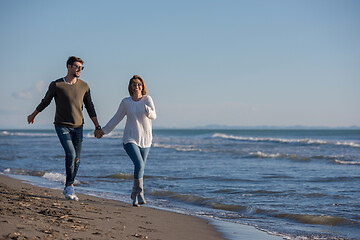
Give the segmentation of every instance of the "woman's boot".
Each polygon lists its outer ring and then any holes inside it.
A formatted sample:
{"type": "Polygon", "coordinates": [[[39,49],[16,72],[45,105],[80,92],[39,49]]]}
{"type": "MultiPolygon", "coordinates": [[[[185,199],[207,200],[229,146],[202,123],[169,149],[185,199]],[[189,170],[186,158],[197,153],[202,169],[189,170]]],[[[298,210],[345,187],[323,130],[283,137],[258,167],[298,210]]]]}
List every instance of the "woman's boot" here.
{"type": "Polygon", "coordinates": [[[138,188],[138,203],[141,204],[146,204],[146,201],[144,195],[143,179],[144,178],[140,178],[139,180],[138,178],[139,183],[138,188]]]}
{"type": "Polygon", "coordinates": [[[133,206],[139,207],[138,200],[139,184],[139,179],[134,179],[134,184],[132,189],[131,198],[133,201],[133,206]]]}

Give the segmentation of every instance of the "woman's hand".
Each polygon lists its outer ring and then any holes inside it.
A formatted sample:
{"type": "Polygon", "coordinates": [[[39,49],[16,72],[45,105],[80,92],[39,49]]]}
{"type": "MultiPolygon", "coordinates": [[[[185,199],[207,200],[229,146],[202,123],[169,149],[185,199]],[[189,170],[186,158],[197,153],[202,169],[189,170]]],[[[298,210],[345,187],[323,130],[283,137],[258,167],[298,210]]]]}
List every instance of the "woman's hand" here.
{"type": "Polygon", "coordinates": [[[147,105],[146,104],[144,105],[145,111],[148,115],[149,113],[151,108],[147,105]]]}
{"type": "Polygon", "coordinates": [[[144,106],[145,108],[145,114],[149,119],[154,120],[156,119],[156,113],[154,109],[150,106],[145,104],[144,106]]]}

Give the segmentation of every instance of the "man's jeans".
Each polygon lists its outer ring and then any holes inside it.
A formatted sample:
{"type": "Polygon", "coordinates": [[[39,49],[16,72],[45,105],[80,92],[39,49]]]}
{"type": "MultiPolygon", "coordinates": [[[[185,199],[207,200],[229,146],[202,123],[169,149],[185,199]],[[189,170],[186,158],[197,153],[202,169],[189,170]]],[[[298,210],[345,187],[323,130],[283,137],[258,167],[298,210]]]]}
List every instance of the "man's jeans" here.
{"type": "Polygon", "coordinates": [[[77,173],[80,163],[80,155],[83,138],[83,127],[76,128],[72,128],[61,126],[56,126],[55,129],[66,154],[65,158],[66,178],[66,182],[65,186],[68,186],[74,183],[75,177],[77,173]]]}

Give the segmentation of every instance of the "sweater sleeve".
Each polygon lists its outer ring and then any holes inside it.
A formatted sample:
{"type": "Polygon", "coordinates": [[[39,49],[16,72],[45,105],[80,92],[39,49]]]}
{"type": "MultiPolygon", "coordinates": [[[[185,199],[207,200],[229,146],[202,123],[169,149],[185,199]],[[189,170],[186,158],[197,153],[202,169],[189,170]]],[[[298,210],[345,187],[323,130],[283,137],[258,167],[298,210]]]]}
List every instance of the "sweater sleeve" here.
{"type": "Polygon", "coordinates": [[[90,118],[97,117],[94,105],[92,101],[90,90],[89,88],[88,91],[85,93],[83,101],[86,109],[87,109],[88,114],[90,118]]]}
{"type": "Polygon", "coordinates": [[[107,134],[111,132],[120,122],[125,116],[126,114],[126,109],[124,100],[123,99],[119,106],[117,111],[115,114],[109,121],[102,129],[105,134],[107,134]]]}
{"type": "Polygon", "coordinates": [[[147,98],[145,104],[145,112],[147,117],[152,120],[155,120],[157,116],[156,113],[155,107],[152,99],[150,96],[147,96],[147,98]]]}
{"type": "Polygon", "coordinates": [[[55,81],[53,82],[51,82],[47,91],[44,97],[40,103],[36,108],[37,111],[41,112],[51,103],[52,99],[55,95],[55,89],[56,85],[55,81]]]}

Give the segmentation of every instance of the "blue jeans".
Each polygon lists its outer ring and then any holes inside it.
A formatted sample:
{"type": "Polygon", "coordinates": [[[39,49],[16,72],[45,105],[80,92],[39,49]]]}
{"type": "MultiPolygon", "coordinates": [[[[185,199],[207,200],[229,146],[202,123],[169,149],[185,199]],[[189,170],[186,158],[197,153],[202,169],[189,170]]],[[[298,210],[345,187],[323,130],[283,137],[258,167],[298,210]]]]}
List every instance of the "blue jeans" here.
{"type": "Polygon", "coordinates": [[[133,143],[128,143],[123,145],[125,150],[133,162],[134,166],[134,178],[137,179],[143,178],[144,174],[145,166],[146,162],[149,152],[150,148],[141,148],[135,144],[133,143]]]}
{"type": "Polygon", "coordinates": [[[75,177],[77,173],[80,163],[80,154],[82,145],[83,137],[83,127],[75,128],[66,127],[62,126],[56,126],[55,129],[57,133],[59,139],[64,149],[65,153],[65,161],[66,177],[66,181],[65,186],[68,186],[74,183],[75,177]]]}

